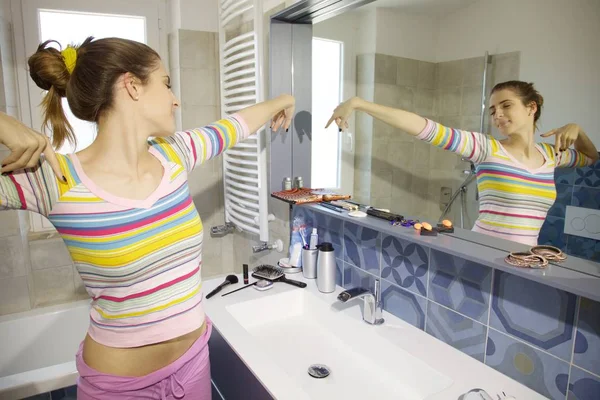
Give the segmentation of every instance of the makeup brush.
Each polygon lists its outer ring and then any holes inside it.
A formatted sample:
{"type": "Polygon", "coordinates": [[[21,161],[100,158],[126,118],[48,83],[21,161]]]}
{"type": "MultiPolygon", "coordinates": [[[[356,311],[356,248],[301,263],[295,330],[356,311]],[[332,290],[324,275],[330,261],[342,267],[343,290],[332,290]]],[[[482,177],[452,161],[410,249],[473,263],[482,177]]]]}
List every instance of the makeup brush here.
{"type": "Polygon", "coordinates": [[[222,288],[230,284],[234,284],[238,283],[238,277],[235,275],[228,275],[223,283],[221,284],[212,291],[206,296],[206,299],[209,299],[216,294],[222,290],[222,288]]]}

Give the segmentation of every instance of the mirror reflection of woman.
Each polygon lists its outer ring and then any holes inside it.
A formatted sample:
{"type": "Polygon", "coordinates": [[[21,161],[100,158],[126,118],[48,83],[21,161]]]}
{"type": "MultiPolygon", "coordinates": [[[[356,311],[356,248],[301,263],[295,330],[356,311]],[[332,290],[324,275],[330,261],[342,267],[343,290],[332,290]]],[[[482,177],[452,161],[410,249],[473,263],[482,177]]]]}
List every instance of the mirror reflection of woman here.
{"type": "Polygon", "coordinates": [[[413,113],[368,102],[356,97],[338,105],[326,126],[334,122],[342,129],[348,126],[347,121],[354,110],[362,111],[417,138],[440,148],[454,152],[475,163],[477,172],[477,183],[480,196],[478,217],[472,230],[478,232],[530,245],[537,245],[539,233],[548,211],[556,199],[554,168],[577,168],[591,165],[598,161],[598,151],[582,128],[575,124],[569,124],[540,135],[551,140],[554,136],[554,144],[536,143],[535,136],[536,126],[541,114],[543,99],[531,83],[519,81],[507,81],[492,88],[489,111],[494,125],[506,139],[498,140],[490,135],[450,128],[413,113]]]}

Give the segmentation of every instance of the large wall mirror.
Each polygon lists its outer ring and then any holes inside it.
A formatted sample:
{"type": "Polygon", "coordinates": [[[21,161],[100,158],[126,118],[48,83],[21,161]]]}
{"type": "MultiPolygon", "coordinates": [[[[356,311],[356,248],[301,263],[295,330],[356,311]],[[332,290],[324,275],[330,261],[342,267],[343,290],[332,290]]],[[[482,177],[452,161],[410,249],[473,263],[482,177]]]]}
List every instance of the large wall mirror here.
{"type": "MultiPolygon", "coordinates": [[[[480,195],[477,182],[477,166],[455,153],[441,149],[392,127],[360,111],[352,114],[347,131],[338,132],[337,126],[324,128],[333,110],[340,102],[356,96],[371,102],[416,113],[451,128],[488,134],[499,140],[504,139],[490,116],[490,91],[498,83],[513,80],[532,82],[545,99],[534,140],[554,144],[554,138],[542,138],[540,134],[572,122],[580,124],[596,147],[600,147],[600,78],[600,53],[597,40],[600,36],[600,2],[585,0],[512,0],[501,2],[485,0],[378,0],[370,2],[302,2],[275,16],[271,24],[271,92],[291,90],[298,99],[298,118],[286,148],[278,153],[286,161],[278,160],[279,172],[294,176],[301,175],[311,188],[327,188],[350,194],[355,201],[433,223],[443,218],[453,220],[456,237],[507,251],[525,250],[529,247],[518,242],[471,231],[479,215],[480,195]],[[284,62],[277,50],[290,44],[288,59],[284,62]]],[[[538,243],[557,246],[571,256],[569,267],[600,276],[600,162],[581,168],[558,168],[553,172],[557,196],[542,225],[538,243]]],[[[281,176],[272,171],[272,189],[280,189],[281,176]]]]}

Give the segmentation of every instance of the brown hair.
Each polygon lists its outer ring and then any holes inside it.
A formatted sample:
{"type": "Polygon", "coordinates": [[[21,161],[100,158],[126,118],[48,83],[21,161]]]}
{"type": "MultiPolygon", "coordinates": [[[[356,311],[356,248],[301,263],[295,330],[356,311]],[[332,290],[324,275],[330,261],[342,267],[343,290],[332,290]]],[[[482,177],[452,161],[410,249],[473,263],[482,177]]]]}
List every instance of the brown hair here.
{"type": "Polygon", "coordinates": [[[537,109],[534,115],[534,128],[541,115],[541,111],[544,101],[543,97],[534,87],[533,83],[513,80],[500,83],[494,86],[491,92],[492,95],[494,92],[506,89],[512,90],[521,100],[524,106],[529,106],[533,102],[537,105],[537,109]]]}
{"type": "Polygon", "coordinates": [[[36,52],[28,60],[31,77],[38,87],[48,92],[42,102],[44,116],[42,129],[51,126],[53,135],[53,147],[58,148],[67,140],[73,144],[77,143],[72,128],[67,119],[60,99],[66,97],[71,110],[78,119],[97,123],[100,116],[112,106],[114,84],[122,74],[129,72],[139,79],[142,84],[146,84],[152,71],[156,70],[160,57],[158,53],[145,44],[121,38],[107,38],[96,40],[89,36],[76,50],[77,56],[74,68],[70,74],[61,52],[55,48],[47,46],[52,42],[57,42],[50,40],[40,44],[36,52]]]}

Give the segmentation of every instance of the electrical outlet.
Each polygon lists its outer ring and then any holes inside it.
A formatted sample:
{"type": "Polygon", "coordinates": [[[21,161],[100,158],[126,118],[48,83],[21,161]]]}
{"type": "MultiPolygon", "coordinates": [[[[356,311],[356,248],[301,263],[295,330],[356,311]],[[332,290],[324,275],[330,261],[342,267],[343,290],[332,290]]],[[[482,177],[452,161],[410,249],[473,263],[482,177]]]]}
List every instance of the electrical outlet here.
{"type": "Polygon", "coordinates": [[[566,209],[564,233],[577,236],[600,240],[600,210],[573,206],[567,206],[566,209]]]}

